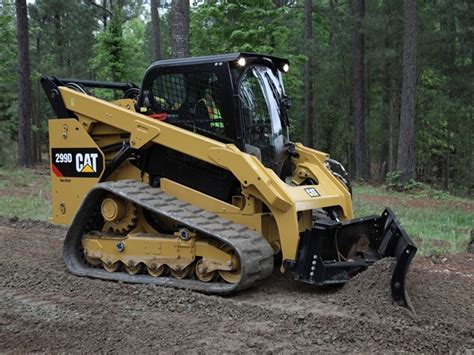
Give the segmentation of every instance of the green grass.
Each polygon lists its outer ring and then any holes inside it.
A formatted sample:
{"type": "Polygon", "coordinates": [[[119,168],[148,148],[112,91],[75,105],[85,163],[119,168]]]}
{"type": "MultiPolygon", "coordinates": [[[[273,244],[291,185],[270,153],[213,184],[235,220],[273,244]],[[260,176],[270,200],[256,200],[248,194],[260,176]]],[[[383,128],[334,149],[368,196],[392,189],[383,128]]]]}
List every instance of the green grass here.
{"type": "Polygon", "coordinates": [[[10,168],[0,167],[0,215],[10,217],[17,217],[20,219],[30,219],[47,221],[50,215],[50,202],[47,197],[50,187],[50,182],[48,172],[44,170],[10,168]]]}
{"type": "Polygon", "coordinates": [[[420,255],[427,255],[448,252],[452,253],[465,251],[470,237],[470,232],[474,227],[474,217],[473,212],[474,200],[450,196],[445,193],[438,193],[431,191],[420,191],[413,193],[405,193],[389,191],[382,187],[375,187],[367,185],[357,185],[354,190],[354,209],[356,216],[361,216],[375,214],[380,214],[385,206],[389,207],[393,210],[408,233],[417,243],[420,255]]]}
{"type": "Polygon", "coordinates": [[[39,196],[22,197],[8,196],[6,197],[0,197],[0,215],[11,217],[17,217],[21,219],[29,219],[47,221],[50,214],[50,202],[43,197],[39,196]]]}

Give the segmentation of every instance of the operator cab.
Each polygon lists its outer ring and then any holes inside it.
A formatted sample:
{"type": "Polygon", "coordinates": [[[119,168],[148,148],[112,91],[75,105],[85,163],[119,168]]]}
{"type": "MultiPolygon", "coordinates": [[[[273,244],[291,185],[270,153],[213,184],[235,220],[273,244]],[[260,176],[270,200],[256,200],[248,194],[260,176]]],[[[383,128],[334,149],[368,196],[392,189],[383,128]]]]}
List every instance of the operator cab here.
{"type": "Polygon", "coordinates": [[[165,60],[154,63],[146,70],[137,104],[138,112],[225,143],[233,143],[241,150],[257,157],[267,167],[273,169],[279,176],[283,165],[288,156],[286,145],[288,141],[288,120],[287,111],[291,102],[285,93],[281,74],[289,70],[289,62],[285,59],[270,56],[246,53],[229,54],[201,57],[165,60]]]}

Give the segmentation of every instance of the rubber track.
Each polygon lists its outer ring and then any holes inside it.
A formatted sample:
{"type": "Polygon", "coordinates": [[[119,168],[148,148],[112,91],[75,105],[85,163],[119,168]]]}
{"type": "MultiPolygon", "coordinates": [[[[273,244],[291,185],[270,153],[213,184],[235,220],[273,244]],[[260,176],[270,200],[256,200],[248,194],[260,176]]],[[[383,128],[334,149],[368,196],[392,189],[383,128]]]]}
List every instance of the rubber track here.
{"type": "Polygon", "coordinates": [[[195,290],[207,293],[222,294],[227,294],[248,288],[256,282],[269,276],[273,269],[273,251],[268,242],[260,235],[254,231],[242,225],[233,222],[166,194],[160,189],[132,180],[123,180],[115,182],[106,182],[96,185],[85,197],[68,230],[63,249],[63,257],[68,270],[74,275],[133,283],[146,283],[195,290]],[[235,284],[220,282],[205,283],[198,280],[188,279],[181,280],[170,277],[153,277],[149,275],[130,275],[125,272],[108,272],[102,269],[90,267],[84,262],[81,252],[81,239],[84,234],[99,227],[91,224],[97,214],[99,203],[108,192],[114,194],[132,202],[150,211],[155,214],[173,219],[178,224],[189,228],[228,244],[236,251],[240,259],[241,269],[241,275],[240,282],[235,284]]]}

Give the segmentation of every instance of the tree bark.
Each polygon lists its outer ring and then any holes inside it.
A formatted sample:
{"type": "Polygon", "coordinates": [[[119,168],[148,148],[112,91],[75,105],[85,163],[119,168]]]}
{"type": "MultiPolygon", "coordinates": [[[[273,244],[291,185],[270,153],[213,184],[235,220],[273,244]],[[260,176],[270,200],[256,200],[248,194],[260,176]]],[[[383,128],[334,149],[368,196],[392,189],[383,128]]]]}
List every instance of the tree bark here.
{"type": "MultiPolygon", "coordinates": [[[[456,98],[455,89],[456,85],[453,81],[453,77],[456,77],[456,29],[455,18],[450,11],[443,11],[440,21],[441,32],[444,33],[444,44],[442,47],[441,56],[443,59],[444,67],[442,72],[448,79],[447,92],[449,99],[455,102],[456,98]]],[[[444,176],[443,188],[448,191],[450,182],[452,157],[451,156],[451,134],[453,131],[453,124],[455,121],[452,110],[447,111],[446,143],[446,148],[444,156],[443,178],[444,176]]],[[[443,7],[447,9],[451,6],[451,2],[446,0],[443,7]]]]}
{"type": "Polygon", "coordinates": [[[398,142],[397,135],[400,117],[400,83],[393,77],[393,73],[389,83],[390,87],[389,90],[390,94],[389,101],[389,144],[388,167],[388,172],[393,172],[397,170],[397,160],[398,142]]]}
{"type": "Polygon", "coordinates": [[[305,12],[304,35],[305,52],[307,59],[304,70],[305,74],[304,85],[304,103],[305,107],[304,124],[304,144],[309,147],[314,147],[314,121],[313,98],[313,77],[312,62],[313,58],[311,49],[313,46],[312,14],[313,8],[312,0],[305,0],[305,12]]]}
{"type": "Polygon", "coordinates": [[[19,166],[26,167],[31,167],[35,161],[32,149],[32,104],[30,74],[29,47],[27,9],[26,0],[16,0],[17,30],[18,54],[17,62],[18,66],[18,84],[19,88],[18,99],[18,158],[17,162],[19,166]]]}
{"type": "MultiPolygon", "coordinates": [[[[39,79],[36,82],[36,91],[35,97],[36,106],[35,104],[36,111],[33,118],[34,123],[37,128],[37,132],[35,133],[36,137],[36,152],[33,153],[36,155],[36,161],[41,164],[42,160],[41,147],[42,144],[41,137],[41,98],[40,100],[41,94],[41,85],[39,79]]],[[[39,32],[36,39],[36,64],[41,68],[41,32],[39,32]]]]}
{"type": "Polygon", "coordinates": [[[161,52],[160,29],[160,21],[158,9],[158,0],[151,0],[150,4],[151,10],[151,34],[152,38],[153,60],[155,61],[161,59],[161,52]]]}
{"type": "Polygon", "coordinates": [[[352,110],[354,118],[354,143],[355,165],[355,175],[356,179],[368,180],[370,175],[367,154],[367,148],[365,126],[365,94],[364,79],[365,67],[364,62],[365,58],[364,51],[365,40],[364,35],[363,23],[365,12],[365,0],[355,0],[354,5],[354,14],[356,22],[354,37],[353,66],[353,83],[352,106],[352,110]]]}
{"type": "Polygon", "coordinates": [[[403,59],[402,92],[400,125],[398,150],[397,169],[401,174],[399,180],[401,183],[405,183],[415,178],[415,136],[414,132],[416,95],[416,0],[404,0],[404,28],[403,59]]]}
{"type": "Polygon", "coordinates": [[[172,3],[170,16],[171,14],[171,43],[172,57],[176,58],[189,57],[189,15],[190,7],[189,0],[173,0],[172,3]]]}

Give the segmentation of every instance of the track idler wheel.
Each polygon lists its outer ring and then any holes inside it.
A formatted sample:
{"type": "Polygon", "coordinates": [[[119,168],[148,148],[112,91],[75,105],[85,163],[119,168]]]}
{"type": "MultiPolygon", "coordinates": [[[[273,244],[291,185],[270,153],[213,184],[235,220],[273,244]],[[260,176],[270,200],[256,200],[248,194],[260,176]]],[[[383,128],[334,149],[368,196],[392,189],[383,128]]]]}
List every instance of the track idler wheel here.
{"type": "Polygon", "coordinates": [[[195,272],[197,277],[200,281],[205,282],[209,282],[215,279],[216,273],[217,275],[216,271],[208,272],[206,272],[206,268],[203,266],[203,262],[204,261],[200,260],[196,263],[195,272]]]}
{"type": "MultiPolygon", "coordinates": [[[[239,257],[234,254],[233,253],[232,260],[232,270],[230,271],[219,270],[218,272],[219,274],[226,282],[231,283],[237,283],[240,281],[241,275],[241,269],[239,257]]],[[[221,249],[229,253],[232,253],[232,249],[231,247],[226,245],[221,249]]]]}

